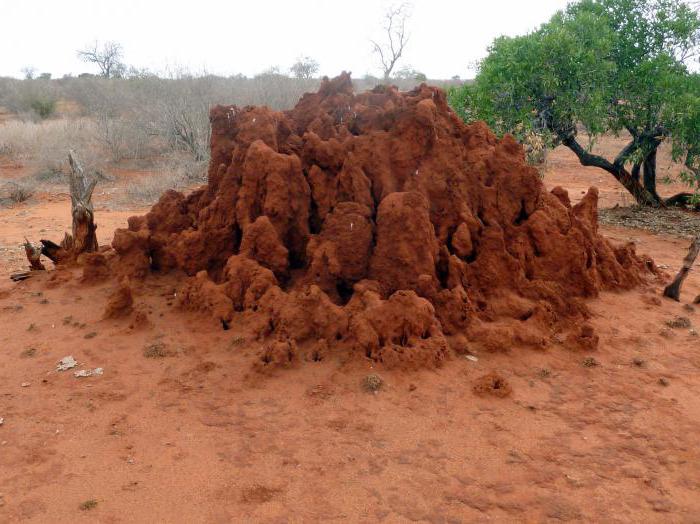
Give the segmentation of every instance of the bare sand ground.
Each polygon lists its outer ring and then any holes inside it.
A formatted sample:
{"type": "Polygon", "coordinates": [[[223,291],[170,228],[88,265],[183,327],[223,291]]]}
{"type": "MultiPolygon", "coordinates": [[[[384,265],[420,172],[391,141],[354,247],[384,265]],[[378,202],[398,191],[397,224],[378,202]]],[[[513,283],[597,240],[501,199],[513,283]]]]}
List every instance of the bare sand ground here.
{"type": "MultiPolygon", "coordinates": [[[[256,347],[246,325],[235,325],[227,332],[208,319],[177,310],[173,294],[179,283],[174,275],[150,279],[137,291],[136,302],[149,313],[150,326],[135,330],[123,321],[101,320],[110,285],[83,286],[75,280],[53,287],[48,274],[13,285],[6,274],[23,263],[14,251],[27,231],[58,239],[69,224],[69,200],[48,198],[0,210],[0,245],[15,249],[0,252],[0,465],[0,522],[311,522],[315,521],[456,522],[698,522],[700,505],[700,339],[700,309],[686,304],[700,293],[698,272],[691,273],[680,304],[660,298],[660,280],[626,293],[606,293],[589,303],[601,342],[597,352],[590,354],[573,351],[562,344],[540,352],[513,347],[502,353],[478,354],[478,362],[456,357],[440,369],[411,373],[387,371],[364,361],[332,358],[266,377],[251,371],[256,347]],[[510,381],[514,394],[504,399],[478,397],[471,391],[475,378],[494,370],[510,381]],[[104,368],[102,376],[76,378],[71,371],[55,372],[57,360],[72,354],[83,369],[104,368]],[[369,372],[381,374],[386,386],[376,394],[363,392],[360,382],[369,372]],[[687,318],[693,327],[668,327],[678,316],[687,318]]],[[[568,187],[573,197],[592,184],[600,186],[603,206],[619,202],[612,177],[575,166],[556,151],[545,183],[568,187]]],[[[636,240],[639,252],[649,254],[672,274],[687,250],[687,240],[635,230],[605,227],[602,232],[615,241],[636,240]]],[[[99,238],[106,242],[132,211],[109,212],[98,207],[99,238]]]]}

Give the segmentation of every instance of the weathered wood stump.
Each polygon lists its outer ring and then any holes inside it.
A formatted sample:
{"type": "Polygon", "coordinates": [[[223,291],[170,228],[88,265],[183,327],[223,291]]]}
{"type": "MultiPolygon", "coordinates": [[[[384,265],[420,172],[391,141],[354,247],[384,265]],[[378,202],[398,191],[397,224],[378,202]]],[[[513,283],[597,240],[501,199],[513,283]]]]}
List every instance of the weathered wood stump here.
{"type": "Polygon", "coordinates": [[[69,178],[72,207],[72,238],[69,242],[67,234],[62,246],[76,256],[82,253],[97,251],[98,247],[92,200],[92,195],[97,183],[97,178],[88,179],[82,167],[71,149],[68,156],[71,169],[71,173],[69,178]]]}
{"type": "Polygon", "coordinates": [[[68,156],[70,168],[69,184],[71,199],[72,233],[66,233],[60,244],[46,239],[41,239],[41,247],[35,246],[27,240],[24,245],[26,254],[31,270],[45,270],[44,266],[39,259],[42,254],[50,259],[55,265],[74,260],[82,253],[98,251],[98,244],[96,234],[97,227],[94,221],[94,214],[92,200],[92,195],[97,182],[97,178],[87,176],[76,156],[74,151],[70,150],[68,156]]]}
{"type": "Polygon", "coordinates": [[[664,290],[663,296],[679,301],[680,301],[680,294],[682,285],[693,265],[700,251],[700,234],[693,241],[690,246],[688,253],[684,259],[682,267],[674,279],[672,283],[667,286],[664,290]]]}
{"type": "Polygon", "coordinates": [[[30,270],[45,270],[45,266],[43,264],[40,260],[40,257],[42,253],[42,247],[31,244],[25,236],[25,242],[24,246],[26,255],[28,260],[30,264],[30,270]]]}

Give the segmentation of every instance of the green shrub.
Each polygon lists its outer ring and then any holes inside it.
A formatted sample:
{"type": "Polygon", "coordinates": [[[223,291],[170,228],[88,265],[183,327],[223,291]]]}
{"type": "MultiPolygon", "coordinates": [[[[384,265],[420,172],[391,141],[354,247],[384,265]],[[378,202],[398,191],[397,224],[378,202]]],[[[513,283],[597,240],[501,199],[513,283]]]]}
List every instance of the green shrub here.
{"type": "Polygon", "coordinates": [[[56,107],[56,101],[53,99],[44,98],[42,99],[35,99],[30,102],[30,107],[41,119],[45,119],[49,117],[54,114],[56,107]]]}

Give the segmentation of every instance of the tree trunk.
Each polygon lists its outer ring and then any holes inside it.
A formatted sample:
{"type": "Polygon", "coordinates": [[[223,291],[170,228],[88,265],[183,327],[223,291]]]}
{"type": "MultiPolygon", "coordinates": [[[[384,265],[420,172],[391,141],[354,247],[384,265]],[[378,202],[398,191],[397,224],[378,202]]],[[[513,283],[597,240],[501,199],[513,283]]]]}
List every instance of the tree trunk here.
{"type": "Polygon", "coordinates": [[[633,168],[631,172],[631,175],[634,181],[638,184],[640,183],[640,176],[641,164],[642,163],[638,162],[633,165],[633,168]]]}
{"type": "MultiPolygon", "coordinates": [[[[695,200],[696,194],[688,192],[682,192],[667,199],[664,203],[668,206],[674,206],[678,205],[685,206],[692,206],[695,211],[700,211],[700,203],[695,200]]],[[[697,154],[694,150],[690,150],[687,152],[684,166],[694,175],[695,181],[695,187],[696,191],[700,190],[700,166],[698,166],[696,162],[697,154]]]]}
{"type": "Polygon", "coordinates": [[[641,205],[657,207],[663,206],[663,202],[655,194],[651,193],[643,186],[639,182],[638,172],[636,177],[628,172],[624,167],[624,163],[629,153],[636,148],[636,142],[634,141],[627,146],[618,156],[615,162],[611,162],[603,157],[591,153],[585,150],[577,141],[574,135],[562,137],[562,144],[570,148],[577,156],[582,165],[597,167],[602,169],[613,175],[632,195],[637,203],[641,205]]]}
{"type": "Polygon", "coordinates": [[[657,150],[655,147],[643,161],[644,170],[643,171],[644,186],[646,190],[657,198],[657,200],[662,201],[658,195],[656,187],[656,172],[657,150]]]}
{"type": "Polygon", "coordinates": [[[688,253],[684,259],[682,267],[671,284],[664,289],[664,296],[680,302],[680,294],[682,285],[693,265],[700,251],[700,234],[693,241],[690,246],[688,253]]]}

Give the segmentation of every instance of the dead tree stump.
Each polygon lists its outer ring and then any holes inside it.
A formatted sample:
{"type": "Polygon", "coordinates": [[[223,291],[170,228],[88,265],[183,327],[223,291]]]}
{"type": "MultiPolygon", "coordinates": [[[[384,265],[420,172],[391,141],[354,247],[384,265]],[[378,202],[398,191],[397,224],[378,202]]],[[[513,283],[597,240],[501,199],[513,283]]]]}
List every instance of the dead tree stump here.
{"type": "Polygon", "coordinates": [[[700,251],[700,234],[693,241],[690,246],[688,253],[683,261],[683,265],[671,284],[666,287],[663,293],[665,297],[671,298],[677,301],[680,301],[680,294],[682,285],[693,265],[700,251]]]}
{"type": "Polygon", "coordinates": [[[42,247],[31,244],[25,236],[25,242],[24,246],[26,255],[28,260],[30,264],[30,270],[45,270],[45,266],[43,264],[40,260],[40,257],[42,253],[42,247]]]}
{"type": "Polygon", "coordinates": [[[87,252],[97,251],[98,247],[92,200],[92,195],[97,183],[97,178],[88,179],[74,152],[70,150],[68,155],[71,171],[69,180],[72,208],[72,244],[68,245],[68,236],[64,240],[64,249],[72,251],[74,256],[87,252]]]}
{"type": "Polygon", "coordinates": [[[68,156],[70,167],[69,184],[71,199],[72,233],[66,233],[60,244],[46,239],[41,240],[41,249],[26,240],[25,251],[32,270],[41,270],[46,269],[39,259],[40,255],[44,255],[57,265],[67,261],[74,260],[82,253],[94,252],[98,250],[98,244],[96,234],[97,227],[94,221],[94,215],[92,197],[97,181],[95,177],[88,178],[74,151],[70,150],[68,156]]]}

